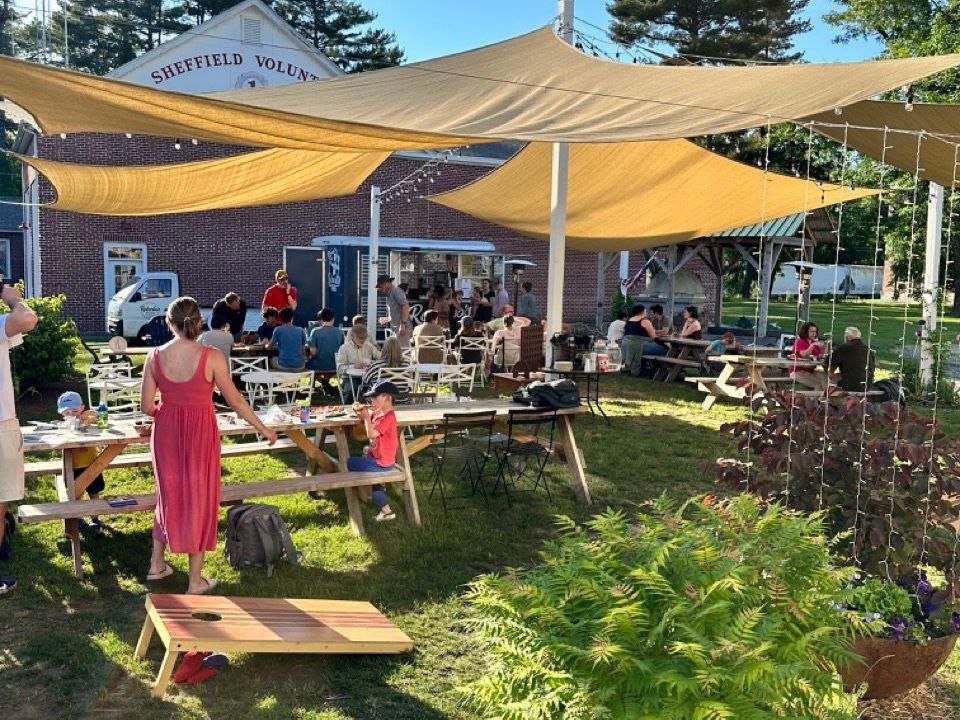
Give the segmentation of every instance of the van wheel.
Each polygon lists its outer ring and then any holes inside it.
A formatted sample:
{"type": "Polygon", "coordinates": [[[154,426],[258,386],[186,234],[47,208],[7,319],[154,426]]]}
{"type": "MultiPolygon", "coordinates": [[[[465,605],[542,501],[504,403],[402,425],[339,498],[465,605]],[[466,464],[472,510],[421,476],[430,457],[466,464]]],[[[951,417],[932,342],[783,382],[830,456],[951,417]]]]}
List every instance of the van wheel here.
{"type": "Polygon", "coordinates": [[[149,344],[149,340],[148,338],[149,334],[147,325],[145,325],[139,329],[135,339],[137,345],[144,346],[149,344]]]}

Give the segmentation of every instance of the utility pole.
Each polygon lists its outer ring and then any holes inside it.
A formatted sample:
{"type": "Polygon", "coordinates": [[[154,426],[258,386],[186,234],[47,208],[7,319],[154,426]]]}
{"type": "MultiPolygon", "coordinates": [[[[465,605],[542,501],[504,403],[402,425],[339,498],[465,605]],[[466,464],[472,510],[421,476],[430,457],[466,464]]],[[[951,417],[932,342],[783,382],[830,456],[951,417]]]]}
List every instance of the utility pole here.
{"type": "Polygon", "coordinates": [[[368,268],[367,299],[367,322],[368,330],[374,339],[376,338],[377,322],[377,291],[376,280],[379,274],[380,211],[381,207],[381,192],[379,187],[371,185],[370,200],[370,227],[368,257],[369,261],[368,268]]]}
{"type": "MultiPolygon", "coordinates": [[[[547,298],[547,318],[545,352],[548,366],[552,366],[553,361],[552,352],[553,347],[549,340],[560,331],[562,322],[566,243],[565,239],[569,161],[569,149],[567,143],[553,143],[551,178],[551,201],[549,247],[547,298]]],[[[573,44],[574,0],[558,0],[558,12],[560,24],[560,36],[567,44],[573,44]]]]}
{"type": "Polygon", "coordinates": [[[922,295],[922,308],[924,324],[920,345],[920,368],[922,383],[927,389],[933,385],[934,360],[935,350],[933,345],[938,318],[939,286],[939,277],[942,237],[942,219],[944,195],[944,187],[932,182],[929,187],[924,277],[922,295]]]}

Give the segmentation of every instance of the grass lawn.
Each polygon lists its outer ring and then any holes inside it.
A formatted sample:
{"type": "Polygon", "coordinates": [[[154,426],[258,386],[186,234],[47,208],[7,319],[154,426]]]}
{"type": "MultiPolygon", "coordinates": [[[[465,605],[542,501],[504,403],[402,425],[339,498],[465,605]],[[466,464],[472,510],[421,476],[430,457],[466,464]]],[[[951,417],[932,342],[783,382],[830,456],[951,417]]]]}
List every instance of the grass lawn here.
{"type": "MultiPolygon", "coordinates": [[[[718,432],[720,424],[742,416],[743,408],[719,402],[709,414],[701,413],[699,393],[684,383],[666,385],[614,376],[604,380],[603,395],[611,423],[588,416],[577,420],[576,435],[584,455],[595,504],[591,510],[575,502],[563,464],[551,467],[553,504],[542,494],[520,496],[510,510],[498,497],[487,507],[477,498],[445,514],[419,485],[423,528],[411,528],[401,516],[395,523],[377,524],[366,509],[367,539],[357,539],[350,532],[342,493],[334,492],[323,502],[298,495],[264,499],[279,506],[304,559],[301,566],[282,565],[271,580],[260,570],[239,573],[226,565],[220,553],[208,555],[207,572],[220,580],[219,592],[236,595],[370,600],[415,640],[415,651],[401,656],[234,656],[230,668],[209,683],[194,687],[174,686],[162,702],[148,694],[162,653],[156,639],[145,662],[133,659],[133,649],[142,620],[152,515],[140,514],[108,517],[109,530],[84,540],[85,581],[74,580],[60,524],[52,523],[20,527],[10,568],[21,582],[13,594],[0,600],[0,677],[5,715],[20,718],[295,718],[299,720],[423,720],[477,717],[462,708],[455,688],[484,671],[485,657],[461,625],[467,609],[461,599],[462,586],[478,574],[533,562],[544,538],[551,535],[554,516],[563,513],[581,520],[604,507],[627,508],[664,492],[680,498],[714,489],[709,471],[714,459],[735,452],[731,438],[718,432]]],[[[302,456],[289,453],[225,460],[225,483],[275,478],[303,471],[302,456]]],[[[153,478],[149,468],[107,472],[108,493],[118,494],[152,490],[153,478]]],[[[23,418],[51,418],[57,389],[25,400],[23,418]]],[[[186,585],[186,557],[174,557],[175,575],[149,588],[159,592],[182,592],[186,585]]],[[[943,689],[960,703],[960,652],[941,677],[943,689]]],[[[27,502],[55,500],[52,477],[29,482],[27,502]]],[[[956,410],[940,417],[960,429],[956,410]]]]}

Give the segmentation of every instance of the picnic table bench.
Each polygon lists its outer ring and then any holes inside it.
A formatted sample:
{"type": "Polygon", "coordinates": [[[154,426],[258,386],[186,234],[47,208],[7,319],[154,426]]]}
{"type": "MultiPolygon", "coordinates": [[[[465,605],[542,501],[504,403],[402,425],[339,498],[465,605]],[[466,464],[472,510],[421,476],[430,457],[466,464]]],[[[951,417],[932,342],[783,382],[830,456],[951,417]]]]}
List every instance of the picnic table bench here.
{"type": "Polygon", "coordinates": [[[820,362],[773,357],[758,352],[748,354],[726,354],[709,358],[709,360],[723,362],[724,366],[716,378],[703,377],[687,378],[687,381],[696,382],[699,390],[706,393],[702,406],[704,410],[709,410],[718,398],[744,399],[749,387],[751,394],[758,392],[767,392],[771,384],[794,381],[783,373],[792,366],[815,368],[819,366],[820,362]],[[744,371],[742,375],[735,379],[735,374],[740,370],[744,371]],[[770,374],[771,371],[778,372],[776,376],[770,374]]]}
{"type": "Polygon", "coordinates": [[[412,649],[413,641],[369,602],[332,600],[149,594],[146,599],[146,617],[135,650],[135,657],[144,658],[155,632],[166,648],[152,692],[155,698],[163,698],[180,653],[191,650],[254,653],[396,654],[412,649]]]}
{"type": "MultiPolygon", "coordinates": [[[[408,428],[438,425],[446,413],[492,411],[501,419],[520,406],[507,400],[493,400],[401,406],[396,408],[400,450],[399,467],[396,472],[366,473],[347,471],[347,460],[350,454],[346,431],[360,421],[351,412],[332,417],[315,417],[305,424],[291,417],[288,421],[266,423],[273,429],[287,436],[279,449],[285,450],[300,449],[308,459],[306,476],[223,485],[221,502],[232,503],[247,498],[344,488],[351,527],[356,534],[363,535],[363,522],[358,488],[384,483],[402,483],[406,514],[412,524],[419,526],[421,521],[410,461],[411,456],[430,446],[421,437],[410,440],[403,433],[408,428]],[[336,459],[322,450],[327,433],[332,433],[336,450],[336,459]],[[306,436],[313,429],[314,438],[306,436]]],[[[154,510],[156,503],[155,493],[135,495],[135,504],[117,507],[104,500],[84,500],[80,497],[97,475],[109,468],[150,464],[149,453],[121,454],[124,449],[149,441],[137,433],[133,419],[125,419],[104,430],[95,429],[84,433],[28,427],[24,429],[24,453],[61,452],[56,482],[58,502],[20,505],[18,509],[19,518],[26,523],[63,520],[72,545],[75,575],[82,578],[79,523],[80,517],[154,510]],[[89,447],[102,448],[95,462],[77,476],[72,456],[76,450],[89,447]]],[[[570,473],[572,489],[581,501],[590,504],[591,500],[582,460],[572,431],[572,418],[587,409],[579,407],[558,411],[558,428],[561,448],[570,473]]],[[[230,413],[217,416],[221,437],[254,435],[253,428],[230,413]]],[[[260,441],[222,445],[222,456],[227,457],[278,449],[260,441]]],[[[54,461],[40,461],[28,465],[31,476],[57,473],[54,461]]]]}
{"type": "Polygon", "coordinates": [[[701,352],[710,345],[711,341],[688,338],[677,336],[665,336],[658,339],[667,345],[667,354],[663,356],[651,356],[649,358],[660,365],[653,376],[654,381],[670,382],[674,381],[683,369],[688,367],[699,368],[701,352]]]}

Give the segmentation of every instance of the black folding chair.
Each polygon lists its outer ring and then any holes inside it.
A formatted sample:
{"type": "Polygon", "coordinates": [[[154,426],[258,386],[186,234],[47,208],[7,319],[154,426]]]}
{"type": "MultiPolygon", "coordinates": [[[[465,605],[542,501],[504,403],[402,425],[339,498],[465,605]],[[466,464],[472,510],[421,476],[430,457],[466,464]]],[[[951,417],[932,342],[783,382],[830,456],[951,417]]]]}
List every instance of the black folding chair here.
{"type": "Polygon", "coordinates": [[[517,491],[519,481],[533,481],[529,491],[534,492],[542,485],[549,499],[553,500],[545,475],[546,462],[553,456],[557,414],[555,409],[528,408],[509,411],[507,422],[507,435],[497,447],[498,461],[497,477],[491,494],[496,494],[498,488],[502,484],[508,505],[511,505],[510,490],[517,491]]]}
{"type": "Polygon", "coordinates": [[[441,423],[434,432],[440,437],[429,446],[429,455],[432,462],[430,499],[438,490],[446,513],[448,499],[472,497],[479,490],[486,504],[487,496],[483,483],[484,470],[492,455],[491,445],[496,411],[490,411],[444,414],[441,423]],[[469,483],[469,494],[449,496],[447,485],[447,474],[452,468],[456,479],[466,479],[469,483]]]}

